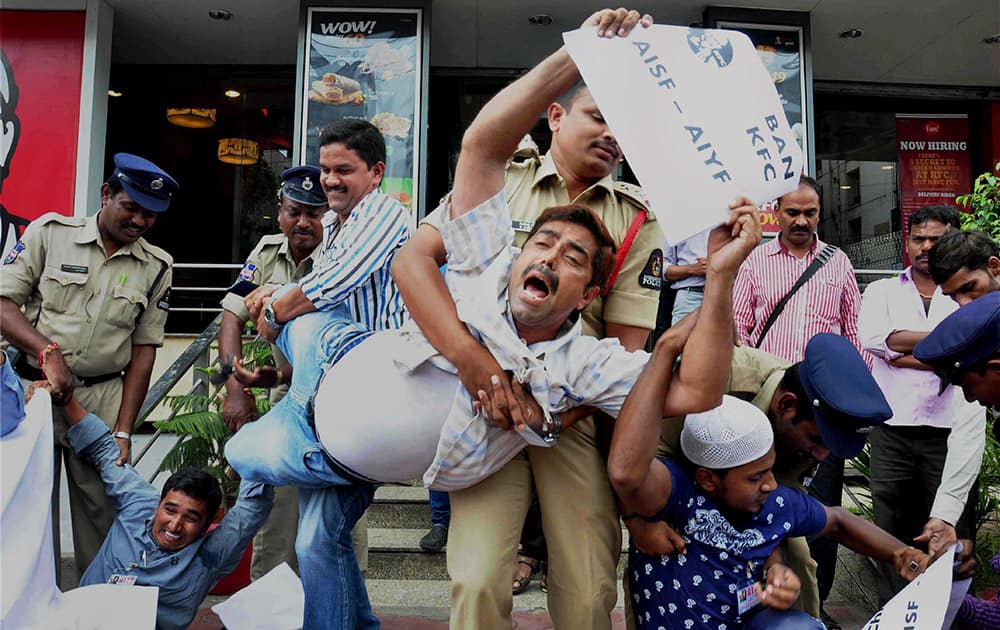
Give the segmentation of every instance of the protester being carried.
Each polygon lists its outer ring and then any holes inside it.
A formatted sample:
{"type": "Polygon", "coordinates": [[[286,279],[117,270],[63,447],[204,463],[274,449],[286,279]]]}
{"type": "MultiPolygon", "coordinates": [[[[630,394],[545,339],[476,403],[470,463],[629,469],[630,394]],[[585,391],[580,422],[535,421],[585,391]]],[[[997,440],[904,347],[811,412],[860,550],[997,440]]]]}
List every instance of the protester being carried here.
{"type": "MultiPolygon", "coordinates": [[[[156,623],[158,630],[187,629],[208,591],[218,580],[236,567],[250,542],[269,514],[274,493],[269,485],[243,480],[236,503],[213,531],[207,532],[223,499],[219,482],[205,472],[192,468],[179,470],[169,477],[160,493],[131,466],[119,463],[119,450],[104,422],[81,406],[72,394],[62,410],[69,426],[68,440],[75,453],[99,469],[106,491],[116,511],[116,517],[94,560],[82,576],[80,586],[105,583],[159,587],[156,623]]],[[[29,400],[35,389],[53,387],[46,380],[32,383],[27,396],[29,400]]]]}
{"type": "Polygon", "coordinates": [[[788,536],[829,535],[854,550],[894,564],[901,576],[911,580],[925,569],[931,558],[841,508],[828,508],[803,493],[778,485],[770,469],[774,464],[773,434],[766,416],[751,404],[726,395],[721,406],[707,412],[688,415],[680,439],[684,457],[675,461],[655,458],[663,392],[669,390],[674,357],[684,343],[683,334],[671,335],[669,330],[658,343],[655,353],[627,399],[616,424],[608,466],[614,490],[638,512],[622,517],[671,521],[684,536],[687,553],[675,556],[652,556],[631,548],[628,570],[636,626],[759,628],[823,628],[822,624],[804,612],[789,610],[799,594],[801,583],[776,550],[788,536]]]}

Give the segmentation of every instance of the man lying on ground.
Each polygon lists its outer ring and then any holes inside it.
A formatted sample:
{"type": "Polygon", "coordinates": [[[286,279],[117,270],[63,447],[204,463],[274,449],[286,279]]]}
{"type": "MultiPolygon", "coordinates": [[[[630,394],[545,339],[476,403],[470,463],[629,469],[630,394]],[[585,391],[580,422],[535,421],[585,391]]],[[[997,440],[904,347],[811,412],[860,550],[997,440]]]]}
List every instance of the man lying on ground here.
{"type": "Polygon", "coordinates": [[[824,627],[805,613],[788,610],[799,595],[800,582],[775,551],[788,536],[829,535],[855,551],[893,564],[901,576],[911,580],[925,569],[931,558],[841,508],[827,508],[803,493],[777,484],[771,471],[775,461],[772,429],[765,414],[749,403],[725,395],[722,406],[705,413],[688,415],[680,437],[682,455],[675,460],[655,458],[660,427],[663,391],[669,391],[674,360],[683,346],[682,336],[667,333],[658,341],[654,354],[622,408],[615,427],[608,468],[614,490],[637,511],[622,517],[669,521],[683,534],[688,553],[675,556],[653,556],[631,548],[628,572],[636,626],[748,628],[824,627]]]}
{"type": "MultiPolygon", "coordinates": [[[[237,501],[214,530],[207,532],[222,501],[222,492],[217,480],[204,471],[188,468],[177,471],[167,479],[160,494],[130,465],[118,465],[119,450],[105,424],[93,414],[87,412],[72,395],[64,407],[70,445],[77,454],[98,468],[117,513],[115,520],[95,559],[82,576],[80,586],[103,583],[159,587],[156,623],[158,630],[187,629],[208,591],[218,580],[236,567],[250,542],[270,513],[273,491],[269,485],[243,480],[237,501]]],[[[28,396],[29,400],[35,389],[52,387],[46,380],[32,383],[28,396]]]]}

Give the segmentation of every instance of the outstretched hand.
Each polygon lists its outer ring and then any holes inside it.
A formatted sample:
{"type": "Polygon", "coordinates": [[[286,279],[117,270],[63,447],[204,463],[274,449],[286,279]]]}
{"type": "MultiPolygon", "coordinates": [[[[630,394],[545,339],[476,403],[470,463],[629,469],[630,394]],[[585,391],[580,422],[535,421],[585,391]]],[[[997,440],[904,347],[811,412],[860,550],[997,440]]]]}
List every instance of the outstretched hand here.
{"type": "Polygon", "coordinates": [[[619,8],[617,9],[603,9],[596,12],[586,19],[581,26],[597,26],[598,36],[612,38],[616,36],[625,38],[637,24],[646,28],[653,24],[653,18],[648,14],[640,15],[638,11],[619,8]]]}
{"type": "Polygon", "coordinates": [[[924,527],[921,534],[913,539],[915,543],[927,543],[928,551],[932,558],[936,558],[942,553],[958,541],[956,531],[954,527],[941,519],[935,518],[930,518],[924,527]]]}
{"type": "Polygon", "coordinates": [[[254,387],[269,388],[278,384],[279,378],[279,373],[277,368],[273,366],[256,366],[252,372],[246,369],[242,358],[236,358],[233,363],[233,377],[245,387],[254,387]]]}

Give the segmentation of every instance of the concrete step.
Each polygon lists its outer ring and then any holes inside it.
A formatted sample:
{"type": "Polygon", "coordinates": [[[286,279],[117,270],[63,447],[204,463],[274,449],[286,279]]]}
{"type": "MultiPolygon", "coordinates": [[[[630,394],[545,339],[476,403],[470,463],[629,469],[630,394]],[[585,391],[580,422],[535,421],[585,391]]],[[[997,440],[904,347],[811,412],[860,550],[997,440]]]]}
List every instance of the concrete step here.
{"type": "MultiPolygon", "coordinates": [[[[450,602],[451,582],[430,580],[408,579],[377,579],[367,578],[366,584],[373,609],[388,610],[403,608],[435,609],[443,612],[445,619],[450,602]]],[[[539,590],[537,577],[523,593],[514,596],[514,611],[533,611],[547,609],[547,595],[539,590]]],[[[617,608],[623,606],[623,591],[619,579],[617,608]]]]}
{"type": "Polygon", "coordinates": [[[429,528],[431,524],[431,513],[428,498],[428,492],[424,487],[414,486],[387,485],[379,487],[376,491],[372,505],[368,508],[369,528],[415,528],[424,527],[429,528]]]}
{"type": "MultiPolygon", "coordinates": [[[[448,581],[446,552],[424,552],[419,545],[419,540],[427,532],[427,528],[380,528],[369,526],[368,532],[369,538],[368,571],[368,579],[392,580],[448,581]]],[[[618,575],[622,575],[627,559],[627,550],[628,546],[627,531],[623,531],[623,540],[622,555],[619,562],[618,575]]],[[[513,576],[514,567],[510,567],[513,576]]]]}

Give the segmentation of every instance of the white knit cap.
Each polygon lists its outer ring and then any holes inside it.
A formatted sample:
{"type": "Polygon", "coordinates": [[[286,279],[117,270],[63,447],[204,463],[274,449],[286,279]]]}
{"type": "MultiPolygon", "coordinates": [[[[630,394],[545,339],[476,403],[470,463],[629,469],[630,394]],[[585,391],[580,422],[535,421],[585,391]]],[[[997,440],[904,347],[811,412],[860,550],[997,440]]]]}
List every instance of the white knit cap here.
{"type": "Polygon", "coordinates": [[[762,457],[770,448],[773,442],[773,432],[767,417],[761,410],[749,403],[729,395],[724,395],[722,405],[705,412],[687,415],[680,437],[680,443],[682,450],[689,460],[697,466],[715,470],[731,468],[743,465],[762,457]]]}

